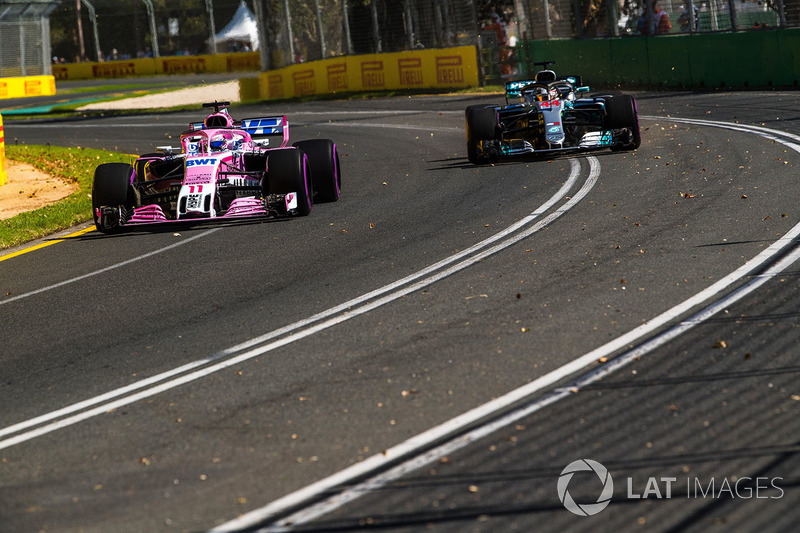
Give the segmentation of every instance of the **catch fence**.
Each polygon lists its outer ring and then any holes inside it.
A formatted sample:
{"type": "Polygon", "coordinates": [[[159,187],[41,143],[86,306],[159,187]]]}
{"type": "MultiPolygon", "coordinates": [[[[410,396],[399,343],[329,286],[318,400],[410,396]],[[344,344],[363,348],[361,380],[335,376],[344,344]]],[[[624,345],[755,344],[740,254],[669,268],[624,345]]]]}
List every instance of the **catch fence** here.
{"type": "Polygon", "coordinates": [[[7,0],[0,3],[0,77],[33,76],[50,74],[50,39],[49,15],[56,6],[56,2],[11,1],[7,0]]]}
{"type": "Polygon", "coordinates": [[[523,43],[535,40],[623,38],[631,36],[745,32],[800,26],[800,0],[659,0],[655,4],[642,0],[92,0],[48,1],[0,0],[0,76],[15,76],[50,74],[49,62],[104,61],[151,56],[196,55],[256,48],[247,38],[217,45],[214,34],[231,22],[243,3],[258,30],[259,47],[267,50],[261,67],[267,70],[328,57],[468,45],[478,45],[485,72],[483,78],[501,77],[511,70],[528,69],[532,58],[526,57],[523,43]],[[502,30],[490,26],[494,13],[501,22],[502,30]]]}

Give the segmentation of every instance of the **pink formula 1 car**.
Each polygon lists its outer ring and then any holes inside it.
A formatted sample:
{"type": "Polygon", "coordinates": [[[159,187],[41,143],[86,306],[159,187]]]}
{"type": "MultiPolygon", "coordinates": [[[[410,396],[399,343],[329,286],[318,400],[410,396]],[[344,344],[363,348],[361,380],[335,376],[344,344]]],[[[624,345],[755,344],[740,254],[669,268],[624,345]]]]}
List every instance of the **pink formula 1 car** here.
{"type": "Polygon", "coordinates": [[[289,130],[286,116],[246,119],[236,123],[227,111],[227,101],[202,104],[215,110],[203,122],[190,124],[190,129],[182,134],[180,148],[158,147],[158,152],[140,156],[132,164],[118,163],[102,164],[95,169],[92,194],[94,222],[98,230],[109,234],[130,226],[182,221],[187,222],[208,219],[227,220],[245,217],[266,217],[310,214],[313,203],[337,201],[340,195],[341,175],[335,143],[328,139],[301,140],[289,147],[289,130]]]}

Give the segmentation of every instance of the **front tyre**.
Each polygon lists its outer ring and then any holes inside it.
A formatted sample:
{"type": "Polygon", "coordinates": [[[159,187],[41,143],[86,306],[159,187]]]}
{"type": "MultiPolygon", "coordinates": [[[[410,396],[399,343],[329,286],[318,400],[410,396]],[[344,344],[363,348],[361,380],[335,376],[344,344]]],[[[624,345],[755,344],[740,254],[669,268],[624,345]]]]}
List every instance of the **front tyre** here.
{"type": "Polygon", "coordinates": [[[465,112],[467,145],[467,152],[469,161],[474,164],[495,163],[499,158],[499,153],[494,145],[494,141],[498,140],[499,124],[497,111],[494,107],[478,106],[468,106],[465,112]]]}
{"type": "Polygon", "coordinates": [[[119,231],[124,218],[134,205],[132,184],[133,168],[130,164],[122,163],[106,163],[98,166],[94,174],[92,190],[92,203],[93,217],[96,228],[103,233],[114,233],[119,231]]]}
{"type": "Polygon", "coordinates": [[[294,143],[293,146],[303,151],[308,157],[310,165],[314,194],[313,203],[336,202],[340,198],[341,182],[341,173],[338,154],[335,143],[329,139],[313,139],[294,143]]]}
{"type": "Polygon", "coordinates": [[[636,150],[641,144],[641,137],[638,116],[638,112],[635,100],[631,95],[617,95],[605,99],[606,117],[606,127],[608,130],[619,129],[627,129],[630,134],[628,143],[611,149],[628,150],[636,150]]]}
{"type": "Polygon", "coordinates": [[[313,187],[308,156],[301,149],[283,149],[270,152],[267,158],[267,176],[265,182],[267,186],[266,194],[284,194],[295,193],[297,197],[297,215],[304,216],[310,214],[312,207],[313,187]]]}

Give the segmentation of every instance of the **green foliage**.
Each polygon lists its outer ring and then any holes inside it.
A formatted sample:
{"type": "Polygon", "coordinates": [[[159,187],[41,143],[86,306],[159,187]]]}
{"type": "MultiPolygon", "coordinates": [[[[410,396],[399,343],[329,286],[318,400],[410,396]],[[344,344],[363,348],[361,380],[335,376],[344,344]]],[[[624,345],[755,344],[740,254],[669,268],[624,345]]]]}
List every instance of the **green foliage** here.
{"type": "Polygon", "coordinates": [[[28,163],[45,172],[68,182],[77,183],[79,190],[63,200],[31,212],[22,213],[11,218],[0,221],[0,249],[10,247],[66,229],[78,224],[91,220],[91,192],[94,169],[100,164],[110,162],[132,162],[133,156],[85,148],[68,148],[26,145],[6,145],[6,157],[13,160],[28,163]]]}

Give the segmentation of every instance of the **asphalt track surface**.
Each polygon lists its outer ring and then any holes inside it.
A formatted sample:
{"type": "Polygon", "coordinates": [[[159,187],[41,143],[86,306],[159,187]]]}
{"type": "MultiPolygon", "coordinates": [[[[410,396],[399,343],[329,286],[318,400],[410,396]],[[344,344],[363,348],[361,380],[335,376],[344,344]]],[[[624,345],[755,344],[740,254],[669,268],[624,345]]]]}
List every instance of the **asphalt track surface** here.
{"type": "MultiPolygon", "coordinates": [[[[637,93],[644,140],[640,150],[471,166],[464,155],[463,109],[472,103],[497,102],[498,96],[439,96],[233,108],[236,117],[287,113],[293,140],[328,136],[338,143],[343,168],[343,195],[338,203],[317,205],[310,216],[291,220],[132,231],[112,238],[90,231],[32,252],[0,258],[0,406],[0,524],[8,531],[382,530],[493,531],[530,530],[794,531],[800,517],[798,502],[800,413],[797,244],[800,93],[637,93]],[[577,516],[565,508],[556,486],[566,466],[583,458],[602,463],[614,481],[610,504],[593,516],[577,516]]],[[[93,147],[137,153],[173,140],[201,112],[69,121],[7,121],[5,138],[25,143],[93,147]]],[[[568,498],[583,505],[597,502],[605,486],[594,472],[580,471],[568,480],[568,498]]]]}

